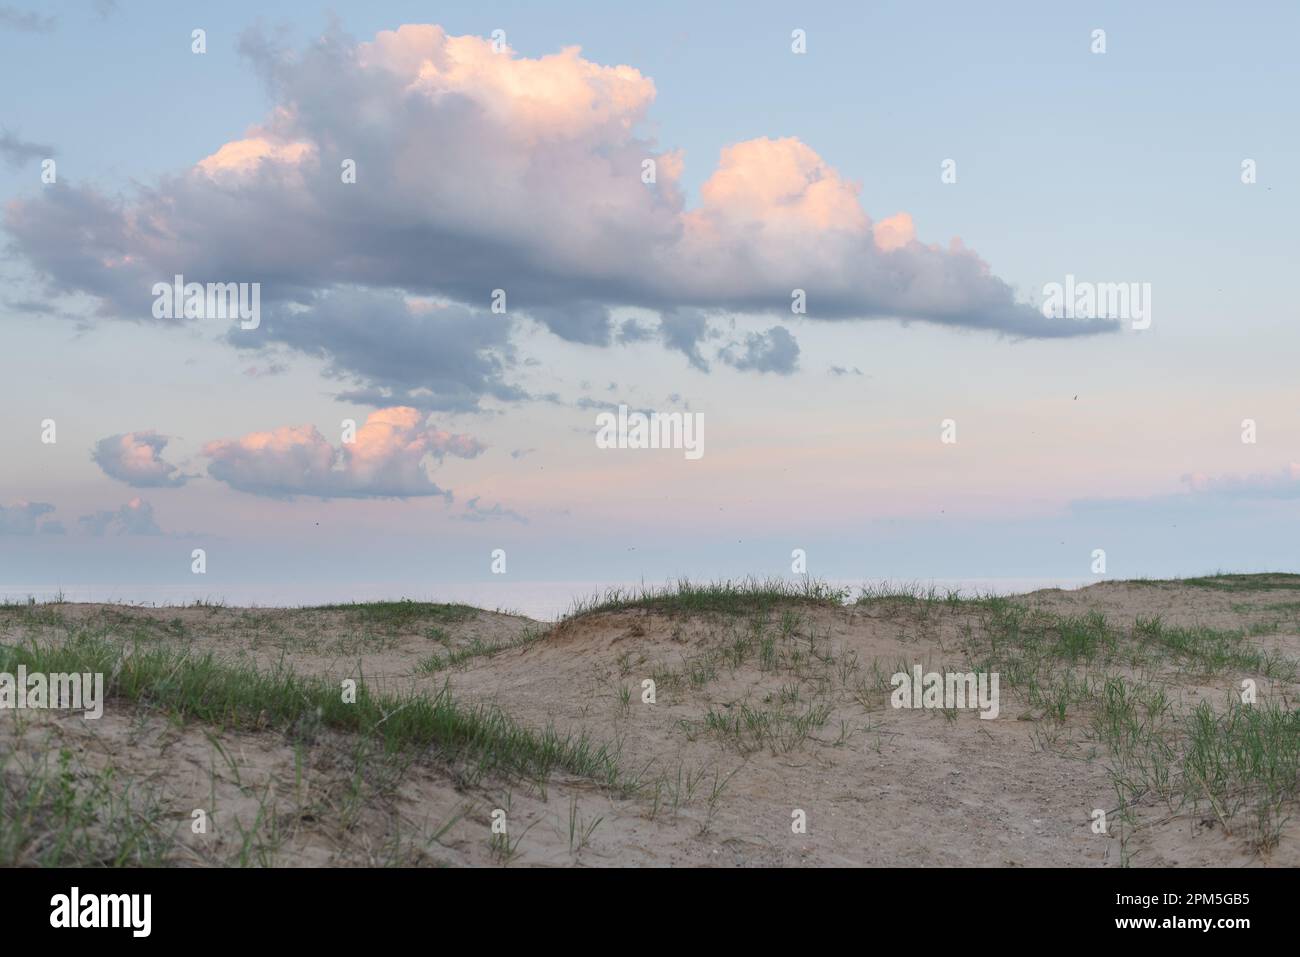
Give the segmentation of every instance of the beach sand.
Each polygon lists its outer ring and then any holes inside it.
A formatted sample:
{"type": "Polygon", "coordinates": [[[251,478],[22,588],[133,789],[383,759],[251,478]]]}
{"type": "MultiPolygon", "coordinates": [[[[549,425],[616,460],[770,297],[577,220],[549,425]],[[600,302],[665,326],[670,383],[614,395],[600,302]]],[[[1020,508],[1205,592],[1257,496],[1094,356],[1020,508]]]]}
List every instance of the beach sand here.
{"type": "Polygon", "coordinates": [[[180,705],[204,692],[124,691],[113,679],[103,718],[56,710],[0,711],[0,779],[10,795],[0,863],[161,863],[181,865],[798,866],[1294,866],[1300,863],[1294,712],[1300,656],[1300,576],[1227,577],[1173,582],[1119,582],[984,601],[899,593],[846,602],[765,595],[615,603],[552,623],[458,606],[389,603],[324,609],[154,608],[89,604],[8,605],[0,614],[0,645],[76,651],[81,641],[174,658],[173,675],[210,654],[216,669],[292,670],[344,695],[348,680],[398,704],[363,729],[350,728],[310,706],[232,704],[224,716],[180,705]],[[501,744],[487,732],[472,752],[415,731],[388,742],[412,696],[449,696],[467,715],[506,714],[513,729],[606,752],[598,762],[567,759],[539,774],[491,757],[501,744]],[[1000,673],[998,718],[989,721],[974,708],[894,708],[892,675],[919,667],[926,673],[1000,673]],[[61,780],[85,803],[76,817],[53,801],[61,780]],[[81,839],[73,850],[52,850],[60,833],[81,839]],[[14,810],[23,795],[39,811],[23,815],[14,810]],[[136,846],[121,847],[134,821],[136,846]]]}

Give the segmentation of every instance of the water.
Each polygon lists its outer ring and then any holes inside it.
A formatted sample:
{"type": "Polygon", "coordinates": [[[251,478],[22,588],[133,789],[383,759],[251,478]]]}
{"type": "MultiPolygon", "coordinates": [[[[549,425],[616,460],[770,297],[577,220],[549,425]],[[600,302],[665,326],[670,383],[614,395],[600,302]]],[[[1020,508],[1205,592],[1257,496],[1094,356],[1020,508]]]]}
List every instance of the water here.
{"type": "MultiPolygon", "coordinates": [[[[31,598],[44,602],[60,597],[69,602],[106,602],[163,606],[190,604],[197,601],[219,602],[229,606],[292,607],[408,598],[412,600],[462,603],[491,610],[503,610],[542,620],[555,620],[580,599],[588,599],[612,589],[634,590],[663,586],[664,582],[592,581],[489,581],[485,582],[432,584],[426,582],[416,583],[246,584],[224,585],[215,590],[183,585],[67,585],[53,589],[46,585],[0,584],[0,600],[23,602],[31,598]]],[[[895,581],[896,585],[932,586],[941,594],[955,588],[963,594],[1017,594],[1044,588],[1078,588],[1098,579],[1032,578],[968,578],[895,581]]],[[[835,588],[848,587],[855,593],[864,580],[831,580],[826,583],[835,588]]]]}

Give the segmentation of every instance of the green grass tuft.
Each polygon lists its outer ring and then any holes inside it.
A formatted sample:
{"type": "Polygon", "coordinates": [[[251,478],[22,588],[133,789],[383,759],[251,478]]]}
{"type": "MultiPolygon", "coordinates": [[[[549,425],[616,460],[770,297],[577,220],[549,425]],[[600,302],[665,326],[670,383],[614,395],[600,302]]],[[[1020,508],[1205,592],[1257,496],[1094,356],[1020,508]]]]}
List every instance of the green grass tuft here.
{"type": "Polygon", "coordinates": [[[837,589],[819,581],[747,578],[742,580],[697,584],[686,579],[661,587],[644,586],[634,589],[609,589],[604,594],[576,600],[568,612],[560,618],[560,624],[593,613],[634,609],[672,614],[742,614],[766,611],[777,604],[793,602],[834,605],[842,605],[848,596],[848,589],[837,589]]]}

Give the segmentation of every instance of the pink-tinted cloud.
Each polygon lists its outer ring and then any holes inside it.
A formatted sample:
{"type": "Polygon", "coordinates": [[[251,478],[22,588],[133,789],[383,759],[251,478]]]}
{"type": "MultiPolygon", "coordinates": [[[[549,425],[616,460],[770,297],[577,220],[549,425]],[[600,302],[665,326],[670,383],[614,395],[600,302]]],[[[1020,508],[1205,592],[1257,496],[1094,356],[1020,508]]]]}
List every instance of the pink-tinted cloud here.
{"type": "Polygon", "coordinates": [[[161,535],[162,531],[155,520],[152,505],[139,497],[135,497],[114,511],[101,511],[79,518],[79,523],[91,534],[98,537],[109,534],[116,535],[161,535]]]}
{"type": "Polygon", "coordinates": [[[396,407],[374,411],[356,431],[354,440],[335,447],[312,425],[290,426],[207,443],[202,453],[210,459],[209,474],[237,489],[259,495],[282,497],[303,495],[332,498],[451,496],[430,478],[425,460],[440,460],[448,455],[472,459],[486,448],[474,437],[425,427],[421,412],[411,407],[396,407]]]}
{"type": "Polygon", "coordinates": [[[723,148],[719,166],[701,188],[702,208],[686,215],[685,221],[714,241],[723,241],[732,228],[756,225],[775,234],[802,235],[836,231],[861,234],[869,228],[870,221],[860,204],[859,187],[843,178],[808,146],[793,137],[778,139],[758,138],[723,148]]]}
{"type": "MultiPolygon", "coordinates": [[[[312,342],[314,323],[286,305],[318,306],[327,292],[342,288],[414,298],[436,296],[482,310],[493,288],[507,291],[511,313],[530,315],[566,339],[599,345],[613,343],[610,308],[636,305],[666,314],[688,309],[789,315],[792,290],[803,289],[812,320],[892,317],[988,329],[1019,336],[1064,336],[1113,329],[1109,322],[1050,320],[1023,302],[962,242],[924,243],[906,212],[873,222],[856,185],[795,136],[761,137],[725,146],[695,208],[688,208],[680,182],[687,158],[640,135],[655,99],[655,83],[632,66],[595,64],[573,47],[537,59],[496,51],[486,38],[450,35],[438,25],[408,25],[360,43],[332,32],[297,56],[248,39],[244,45],[276,103],[264,122],[126,201],[63,182],[7,207],[4,222],[19,252],[61,292],[90,292],[107,315],[148,320],[153,283],[182,273],[191,282],[262,282],[263,336],[330,357],[341,371],[357,368],[347,337],[312,342]],[[643,179],[647,160],[654,162],[654,182],[643,179]]],[[[408,382],[375,383],[396,395],[408,382]]]]}
{"type": "Polygon", "coordinates": [[[107,475],[135,487],[178,487],[190,477],[180,473],[177,467],[163,460],[162,453],[170,439],[151,431],[141,431],[122,434],[100,439],[92,453],[92,458],[107,475]]]}
{"type": "MultiPolygon", "coordinates": [[[[13,535],[32,535],[38,530],[38,519],[56,509],[51,503],[20,501],[8,506],[0,506],[0,536],[13,535]]],[[[48,520],[42,524],[47,526],[52,524],[48,520]]]]}
{"type": "Polygon", "coordinates": [[[198,170],[217,180],[233,174],[245,174],[255,172],[263,162],[269,162],[292,165],[302,162],[314,148],[310,143],[293,142],[289,143],[277,143],[256,135],[251,138],[229,142],[213,154],[200,161],[196,166],[198,170]]]}
{"type": "Polygon", "coordinates": [[[877,222],[874,227],[873,234],[876,246],[883,252],[888,252],[905,247],[910,243],[916,241],[916,232],[911,216],[903,212],[877,222]]]}

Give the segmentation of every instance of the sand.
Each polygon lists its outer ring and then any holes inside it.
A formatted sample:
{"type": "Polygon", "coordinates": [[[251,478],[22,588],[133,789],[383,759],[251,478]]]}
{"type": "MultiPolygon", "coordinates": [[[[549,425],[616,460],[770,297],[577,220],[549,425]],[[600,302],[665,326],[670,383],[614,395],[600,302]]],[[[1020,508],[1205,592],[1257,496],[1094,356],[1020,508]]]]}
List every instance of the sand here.
{"type": "MultiPolygon", "coordinates": [[[[1111,755],[1092,735],[1086,707],[1053,721],[1004,683],[999,719],[982,721],[976,711],[896,710],[874,676],[916,664],[941,671],[962,666],[966,644],[979,638],[980,615],[964,606],[884,601],[855,606],[780,604],[746,615],[627,609],[592,613],[558,626],[483,610],[376,631],[347,611],[212,608],[150,608],[81,604],[53,606],[66,624],[104,626],[123,639],[181,647],[268,669],[283,662],[299,672],[395,690],[450,688],[458,702],[493,704],[527,727],[586,734],[620,748],[620,765],[641,776],[642,786],[631,794],[561,773],[543,784],[488,774],[477,777],[434,754],[387,760],[354,736],[321,730],[305,741],[275,729],[216,727],[112,702],[99,722],[57,712],[0,713],[0,755],[8,754],[10,771],[66,750],[83,775],[112,766],[115,781],[155,800],[158,819],[178,832],[167,861],[178,864],[596,866],[1295,866],[1300,863],[1300,820],[1288,820],[1265,842],[1245,817],[1225,822],[1208,803],[1174,804],[1156,793],[1135,803],[1132,820],[1119,827],[1111,755]],[[747,717],[774,721],[768,732],[718,731],[746,727],[747,717]],[[493,813],[504,810],[507,834],[492,836],[493,813]],[[1097,834],[1094,810],[1105,810],[1112,826],[1097,834]],[[643,702],[644,680],[656,680],[654,704],[643,702]],[[207,833],[194,834],[190,823],[201,808],[207,833]],[[760,639],[754,635],[776,636],[766,664],[760,639]]],[[[1025,606],[1073,616],[1096,611],[1121,630],[1154,615],[1171,625],[1255,631],[1246,641],[1293,661],[1300,658],[1297,591],[1214,588],[1176,583],[1105,583],[1075,591],[1042,590],[1016,599],[1025,606]]],[[[1261,697],[1295,701],[1294,681],[1172,665],[1156,674],[1178,714],[1205,700],[1221,706],[1246,677],[1257,679],[1261,697]]],[[[11,645],[61,631],[0,618],[0,643],[11,645]]]]}

